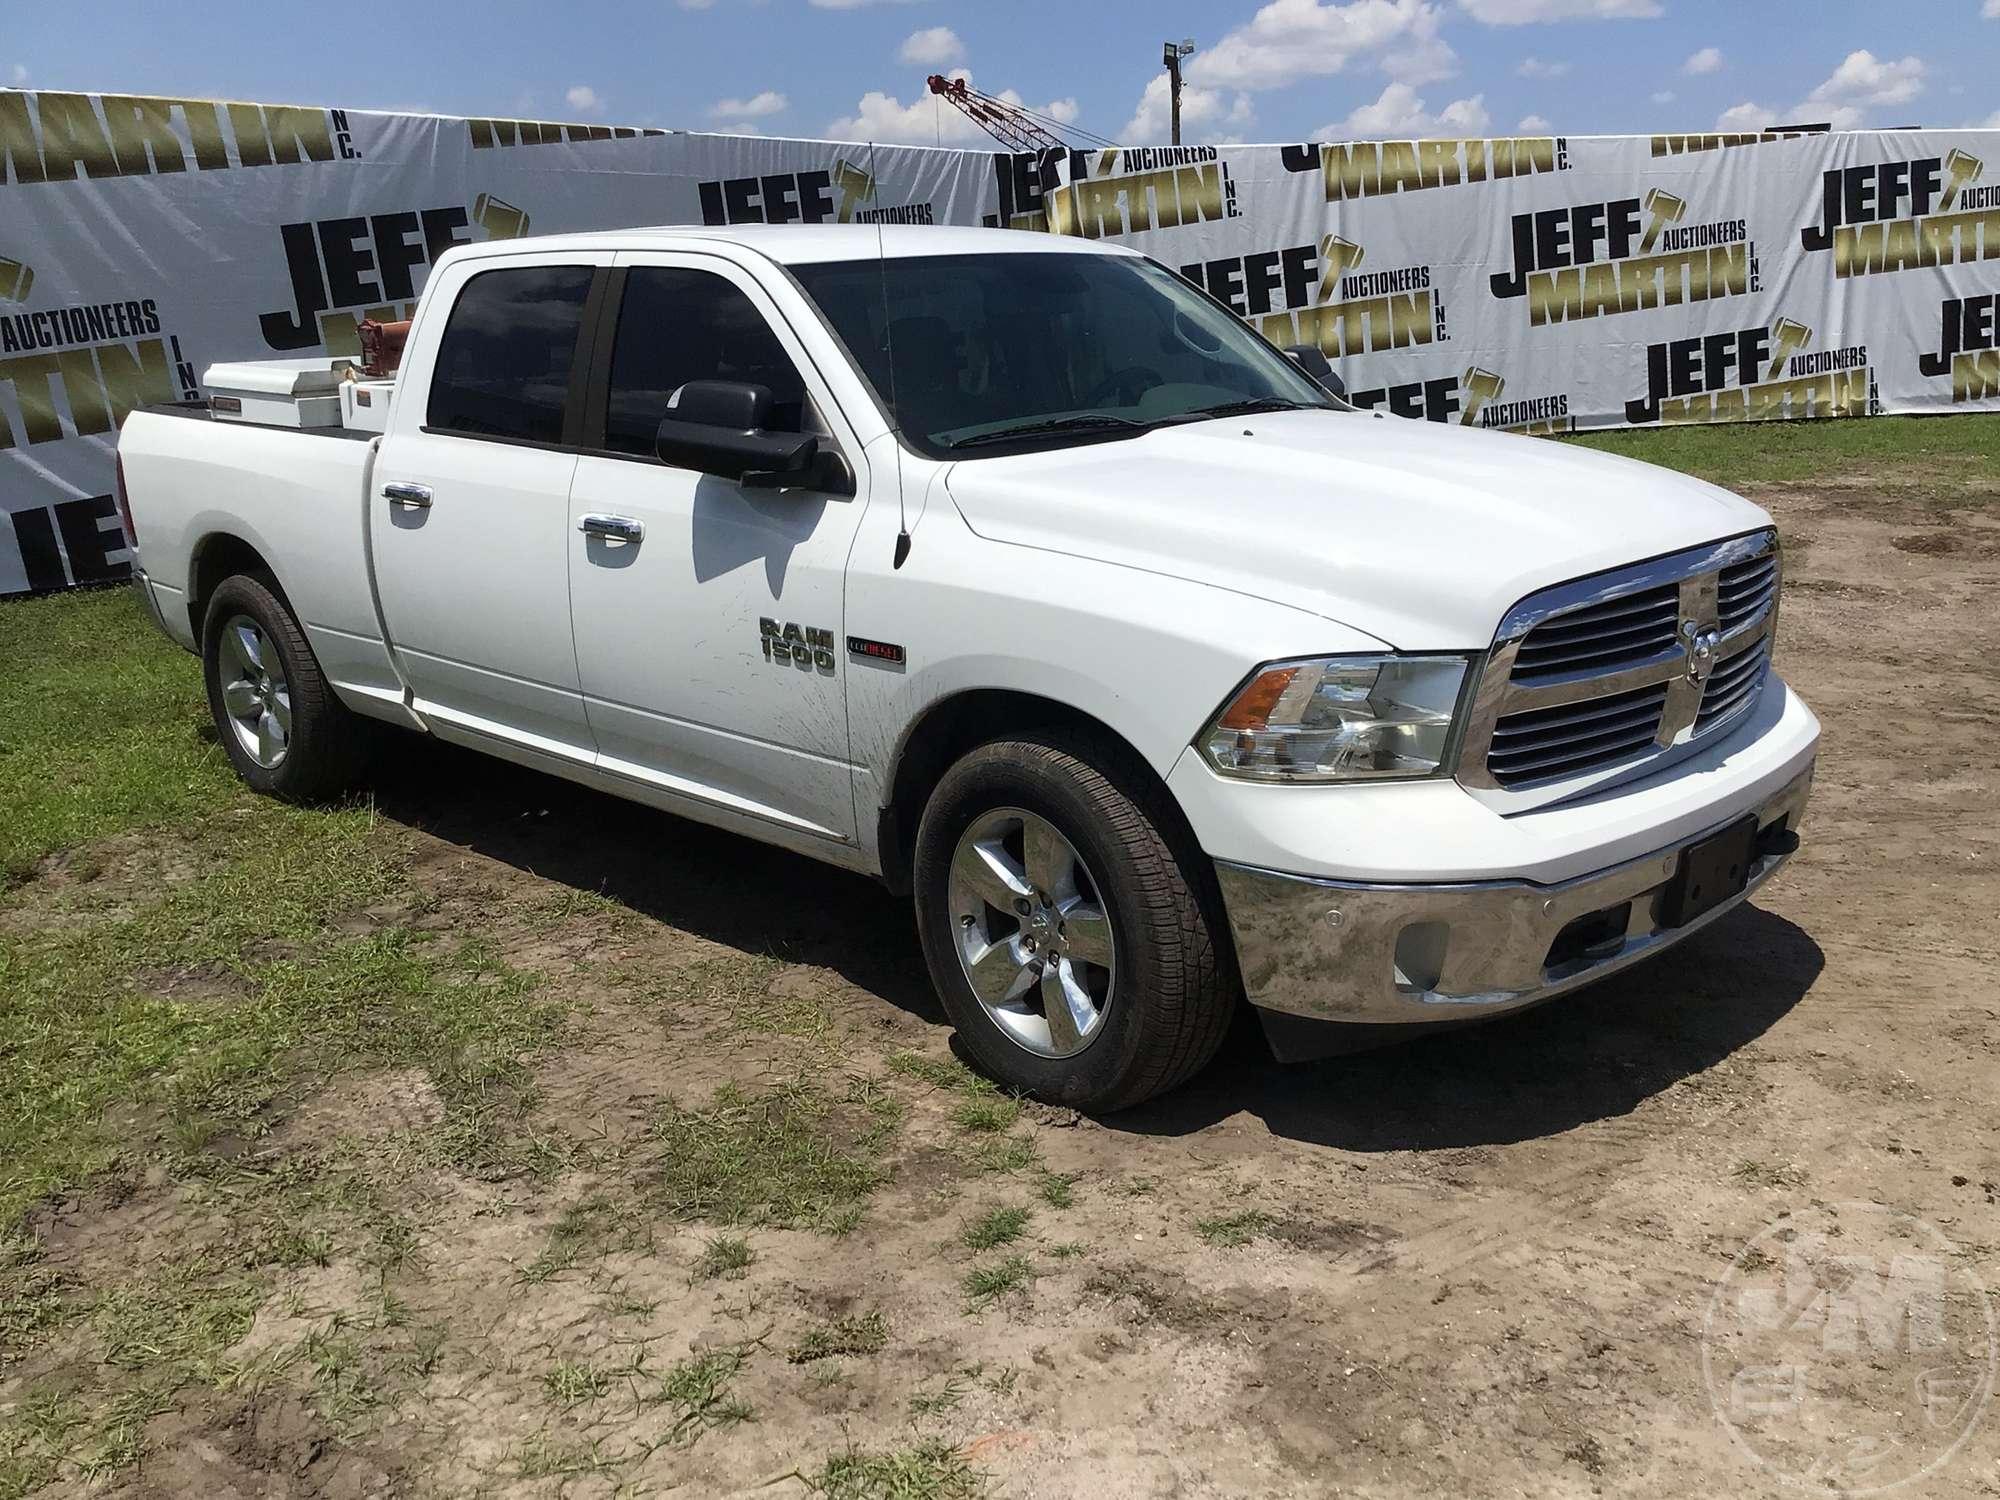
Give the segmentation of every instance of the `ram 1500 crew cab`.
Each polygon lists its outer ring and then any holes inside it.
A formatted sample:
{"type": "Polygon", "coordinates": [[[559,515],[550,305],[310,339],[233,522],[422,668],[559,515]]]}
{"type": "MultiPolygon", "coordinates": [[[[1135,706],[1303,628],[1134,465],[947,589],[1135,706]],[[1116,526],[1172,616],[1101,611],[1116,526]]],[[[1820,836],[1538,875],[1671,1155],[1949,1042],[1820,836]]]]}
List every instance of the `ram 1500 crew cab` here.
{"type": "Polygon", "coordinates": [[[1817,720],[1772,671],[1781,565],[1769,517],[1714,485],[1589,450],[1357,412],[1182,278],[1127,249],[973,229],[658,229],[491,243],[452,251],[434,269],[392,385],[374,384],[370,426],[246,423],[241,399],[132,415],[119,445],[142,594],[161,627],[201,658],[222,745],[252,787],[288,798],[335,794],[358,772],[364,719],[424,731],[874,876],[912,894],[929,971],[966,1047],[996,1078],[1041,1097],[1108,1111],[1175,1085],[1204,1064],[1246,998],[1285,1058],[1521,1009],[1657,953],[1744,899],[1793,852],[1815,758],[1817,720]]]}

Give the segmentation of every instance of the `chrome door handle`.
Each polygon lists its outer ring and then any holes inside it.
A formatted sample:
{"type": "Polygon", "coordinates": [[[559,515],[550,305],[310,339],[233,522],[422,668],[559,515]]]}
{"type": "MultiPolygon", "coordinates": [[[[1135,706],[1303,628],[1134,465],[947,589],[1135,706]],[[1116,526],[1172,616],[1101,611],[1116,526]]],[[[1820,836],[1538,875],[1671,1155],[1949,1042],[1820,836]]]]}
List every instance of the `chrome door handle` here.
{"type": "Polygon", "coordinates": [[[644,532],[643,524],[636,520],[619,516],[600,514],[586,514],[579,519],[577,529],[588,536],[637,544],[642,540],[644,532]]]}
{"type": "Polygon", "coordinates": [[[382,486],[382,495],[393,503],[417,509],[429,509],[433,502],[433,492],[429,486],[410,482],[388,482],[382,486]]]}

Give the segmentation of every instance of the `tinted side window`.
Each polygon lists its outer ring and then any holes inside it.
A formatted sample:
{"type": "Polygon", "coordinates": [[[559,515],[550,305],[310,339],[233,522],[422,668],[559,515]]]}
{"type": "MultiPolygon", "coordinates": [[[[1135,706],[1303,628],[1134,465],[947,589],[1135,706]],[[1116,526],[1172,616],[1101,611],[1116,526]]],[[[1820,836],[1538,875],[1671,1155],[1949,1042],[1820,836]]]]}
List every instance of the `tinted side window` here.
{"type": "Polygon", "coordinates": [[[440,345],[427,411],[427,426],[448,431],[547,442],[561,441],[571,373],[585,300],[593,274],[591,268],[563,266],[493,270],[470,278],[453,308],[440,345]]]}
{"type": "Polygon", "coordinates": [[[711,272],[662,267],[638,267],[628,271],[615,336],[608,394],[606,445],[611,451],[649,455],[655,452],[655,434],[673,391],[690,380],[724,380],[768,386],[772,394],[771,430],[804,431],[805,397],[801,376],[761,313],[735,284],[711,272]]]}

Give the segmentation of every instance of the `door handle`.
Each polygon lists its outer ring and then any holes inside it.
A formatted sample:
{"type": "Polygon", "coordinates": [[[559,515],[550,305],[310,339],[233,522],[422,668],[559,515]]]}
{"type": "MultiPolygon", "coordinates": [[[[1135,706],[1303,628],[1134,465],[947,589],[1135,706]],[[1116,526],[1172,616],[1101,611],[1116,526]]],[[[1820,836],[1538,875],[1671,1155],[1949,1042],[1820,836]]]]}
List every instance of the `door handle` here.
{"type": "Polygon", "coordinates": [[[620,516],[600,514],[586,514],[579,519],[577,529],[587,536],[636,544],[642,540],[645,529],[640,521],[620,516]]]}
{"type": "Polygon", "coordinates": [[[416,509],[429,509],[433,502],[433,492],[429,486],[410,482],[388,482],[382,486],[382,495],[393,503],[416,509]]]}

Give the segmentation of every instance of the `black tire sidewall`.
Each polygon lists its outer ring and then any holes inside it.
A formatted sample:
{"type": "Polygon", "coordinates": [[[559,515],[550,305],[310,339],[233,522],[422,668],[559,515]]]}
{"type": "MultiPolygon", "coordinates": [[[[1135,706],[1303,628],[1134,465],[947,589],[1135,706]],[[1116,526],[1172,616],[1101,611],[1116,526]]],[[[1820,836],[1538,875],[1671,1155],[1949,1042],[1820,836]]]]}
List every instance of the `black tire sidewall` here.
{"type": "Polygon", "coordinates": [[[981,746],[947,772],[934,792],[919,827],[913,874],[921,942],[931,975],[962,1042],[986,1073],[1039,1099],[1086,1110],[1120,1095],[1140,1062],[1148,1021],[1148,1000],[1165,980],[1158,961],[1159,937],[1143,919],[1146,902],[1138,886],[1131,852],[1108,824],[1100,800],[1105,793],[1127,800],[1106,782],[1093,797],[1083,782],[1044,756],[1042,742],[1012,741],[981,746]],[[983,813],[1014,806],[1048,819],[1081,855],[1108,913],[1115,944],[1115,985],[1101,1029],[1084,1050],[1067,1058],[1044,1058],[1018,1045],[987,1013],[961,969],[948,892],[950,864],[965,829],[983,813]]]}
{"type": "Polygon", "coordinates": [[[318,743],[328,728],[314,709],[326,691],[317,664],[284,603],[266,582],[246,575],[236,575],[217,586],[206,608],[202,644],[203,675],[210,709],[220,743],[240,778],[256,792],[283,798],[302,797],[314,780],[314,771],[326,748],[318,743]],[[220,656],[222,623],[238,614],[252,619],[281,658],[292,699],[291,739],[284,757],[277,767],[263,767],[239,744],[224,702],[220,656]]]}

